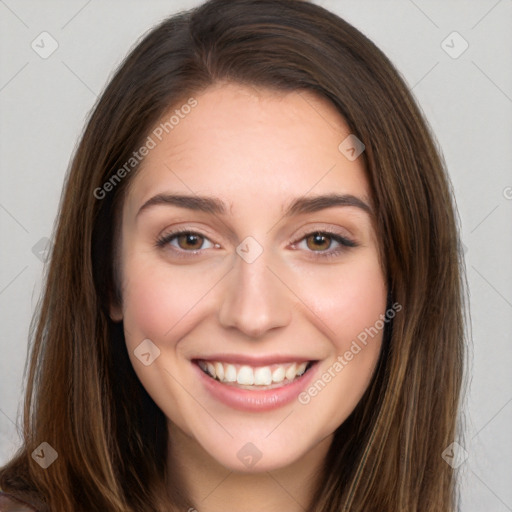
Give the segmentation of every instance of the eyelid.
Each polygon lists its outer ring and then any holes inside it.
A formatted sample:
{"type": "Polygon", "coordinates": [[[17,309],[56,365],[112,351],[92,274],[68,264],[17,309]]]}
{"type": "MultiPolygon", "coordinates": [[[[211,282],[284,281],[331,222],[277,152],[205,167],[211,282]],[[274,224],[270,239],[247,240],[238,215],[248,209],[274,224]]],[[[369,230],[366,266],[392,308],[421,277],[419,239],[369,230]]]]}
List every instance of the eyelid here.
{"type": "Polygon", "coordinates": [[[155,242],[155,246],[162,249],[166,246],[170,246],[174,252],[183,255],[189,254],[194,255],[204,251],[205,249],[192,250],[188,251],[171,246],[170,241],[182,235],[188,234],[197,235],[202,238],[209,241],[213,246],[219,246],[219,244],[211,240],[208,236],[193,228],[177,228],[174,230],[166,231],[164,230],[163,234],[158,236],[155,242]]]}
{"type": "Polygon", "coordinates": [[[329,235],[333,237],[337,237],[342,239],[355,245],[354,246],[358,245],[353,235],[345,229],[340,228],[336,228],[329,226],[323,226],[313,222],[313,226],[309,225],[304,227],[299,230],[298,235],[294,236],[295,241],[294,244],[313,234],[318,233],[329,235]]]}
{"type": "Polygon", "coordinates": [[[306,233],[291,245],[295,248],[299,244],[307,240],[311,236],[316,234],[325,235],[333,241],[340,245],[336,248],[331,248],[319,251],[311,251],[313,250],[305,251],[308,253],[308,257],[315,259],[328,258],[333,258],[337,257],[351,249],[359,246],[359,244],[354,240],[329,229],[321,229],[317,230],[313,230],[306,233]]]}
{"type": "MultiPolygon", "coordinates": [[[[337,248],[318,251],[305,251],[309,258],[317,259],[338,257],[343,253],[355,247],[359,246],[358,242],[330,228],[321,228],[319,229],[311,229],[302,233],[291,245],[296,251],[295,246],[309,237],[316,234],[326,235],[340,245],[337,248]]],[[[155,243],[156,247],[162,249],[168,248],[179,258],[198,257],[207,249],[212,249],[212,247],[206,249],[188,250],[177,248],[171,245],[170,242],[180,235],[189,234],[197,235],[202,238],[209,241],[216,248],[221,246],[217,243],[212,241],[210,238],[199,231],[189,227],[184,227],[166,232],[158,237],[155,243]]]]}

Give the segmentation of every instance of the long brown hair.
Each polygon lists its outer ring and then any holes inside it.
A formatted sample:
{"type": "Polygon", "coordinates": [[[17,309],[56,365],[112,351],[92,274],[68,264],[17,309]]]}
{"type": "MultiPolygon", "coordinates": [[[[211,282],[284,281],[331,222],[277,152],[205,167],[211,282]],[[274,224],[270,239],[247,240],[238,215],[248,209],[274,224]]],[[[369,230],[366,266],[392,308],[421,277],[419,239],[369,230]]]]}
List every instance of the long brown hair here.
{"type": "MultiPolygon", "coordinates": [[[[24,443],[17,454],[0,472],[0,486],[45,502],[52,512],[79,511],[141,512],[167,510],[164,497],[167,481],[178,478],[166,469],[167,435],[165,417],[140,384],[126,352],[122,326],[109,318],[109,304],[120,299],[113,270],[115,230],[125,191],[138,166],[131,168],[105,192],[104,185],[127,163],[165,113],[214,83],[225,80],[281,91],[310,91],[330,100],[365,147],[363,156],[376,214],[378,235],[391,299],[403,307],[387,329],[379,363],[369,388],[351,415],[336,431],[319,486],[307,512],[364,511],[452,512],[456,508],[457,488],[454,470],[440,455],[458,437],[465,362],[464,325],[464,273],[460,255],[456,212],[445,168],[428,127],[407,86],[388,59],[370,40],[341,18],[318,6],[302,0],[211,0],[197,8],[172,16],[148,33],[123,62],[92,111],[66,179],[44,291],[34,324],[24,410],[24,443]],[[58,459],[44,471],[30,455],[44,441],[58,452],[58,459]]],[[[171,495],[174,506],[186,510],[187,496],[171,495]]]]}

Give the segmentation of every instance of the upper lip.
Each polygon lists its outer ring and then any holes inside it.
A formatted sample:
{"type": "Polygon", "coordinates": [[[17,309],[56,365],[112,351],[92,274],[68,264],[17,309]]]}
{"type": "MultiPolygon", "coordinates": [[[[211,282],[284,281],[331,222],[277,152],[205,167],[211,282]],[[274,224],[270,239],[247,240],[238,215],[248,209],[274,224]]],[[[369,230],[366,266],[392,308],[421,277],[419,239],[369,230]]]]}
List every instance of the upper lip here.
{"type": "Polygon", "coordinates": [[[253,356],[238,354],[215,354],[212,355],[196,357],[191,360],[196,361],[224,362],[233,364],[246,365],[254,367],[265,366],[269,366],[275,364],[293,363],[294,362],[298,363],[314,361],[314,359],[305,357],[289,355],[277,355],[253,356]]]}

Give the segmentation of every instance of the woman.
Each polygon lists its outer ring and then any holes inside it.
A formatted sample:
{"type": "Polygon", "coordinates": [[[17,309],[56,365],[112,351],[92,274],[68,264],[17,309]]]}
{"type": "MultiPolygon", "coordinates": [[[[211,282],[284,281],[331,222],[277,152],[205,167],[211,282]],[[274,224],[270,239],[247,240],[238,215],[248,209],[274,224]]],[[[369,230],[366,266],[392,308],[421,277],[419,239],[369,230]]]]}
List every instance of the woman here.
{"type": "Polygon", "coordinates": [[[45,290],[34,335],[25,405],[24,446],[0,472],[5,510],[19,500],[37,510],[66,511],[260,510],[357,511],[454,511],[457,503],[454,470],[441,456],[456,438],[464,356],[462,277],[455,212],[448,179],[427,126],[407,88],[387,58],[360,32],[324,8],[299,0],[211,0],[196,9],[172,17],[150,32],[129,55],[106,89],[91,115],[66,181],[45,290]]]}

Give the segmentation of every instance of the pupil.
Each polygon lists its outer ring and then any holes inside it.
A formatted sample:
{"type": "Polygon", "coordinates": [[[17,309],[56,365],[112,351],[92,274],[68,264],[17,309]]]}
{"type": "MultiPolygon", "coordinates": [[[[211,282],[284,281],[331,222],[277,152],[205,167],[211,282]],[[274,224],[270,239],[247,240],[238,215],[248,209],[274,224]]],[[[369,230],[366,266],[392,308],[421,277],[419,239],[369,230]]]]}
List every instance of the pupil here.
{"type": "Polygon", "coordinates": [[[312,235],[313,240],[313,244],[318,248],[329,248],[327,247],[321,247],[326,245],[329,246],[329,242],[327,241],[328,237],[320,233],[315,233],[317,234],[312,235]]]}
{"type": "MultiPolygon", "coordinates": [[[[199,242],[199,238],[197,235],[191,234],[185,234],[187,235],[183,235],[183,236],[185,240],[185,244],[189,249],[190,247],[191,246],[195,246],[199,243],[200,246],[202,244],[199,242]]],[[[197,247],[193,247],[191,248],[195,248],[197,247]]]]}

